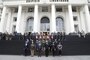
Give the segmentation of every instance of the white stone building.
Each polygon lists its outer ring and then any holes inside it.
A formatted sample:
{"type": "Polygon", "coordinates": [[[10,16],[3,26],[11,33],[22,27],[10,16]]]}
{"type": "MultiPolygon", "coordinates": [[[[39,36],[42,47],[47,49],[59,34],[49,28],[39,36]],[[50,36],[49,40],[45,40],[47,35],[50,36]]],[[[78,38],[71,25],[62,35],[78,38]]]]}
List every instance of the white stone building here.
{"type": "Polygon", "coordinates": [[[0,32],[6,32],[11,33],[15,31],[17,31],[19,33],[25,34],[23,33],[28,32],[50,32],[48,33],[55,32],[66,32],[66,34],[71,33],[69,32],[82,31],[82,29],[86,33],[90,32],[90,5],[89,0],[0,0],[0,32]]]}

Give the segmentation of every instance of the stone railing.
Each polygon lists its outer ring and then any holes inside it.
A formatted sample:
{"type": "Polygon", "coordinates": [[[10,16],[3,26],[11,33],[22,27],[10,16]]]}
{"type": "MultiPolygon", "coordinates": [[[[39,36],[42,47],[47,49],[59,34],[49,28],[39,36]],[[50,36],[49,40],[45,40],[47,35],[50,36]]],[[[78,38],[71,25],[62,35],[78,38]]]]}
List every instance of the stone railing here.
{"type": "Polygon", "coordinates": [[[40,2],[40,0],[26,0],[26,2],[40,2]]]}
{"type": "Polygon", "coordinates": [[[68,2],[70,0],[50,0],[50,2],[68,2]]]}
{"type": "Polygon", "coordinates": [[[68,2],[70,0],[26,0],[26,2],[68,2]]]}

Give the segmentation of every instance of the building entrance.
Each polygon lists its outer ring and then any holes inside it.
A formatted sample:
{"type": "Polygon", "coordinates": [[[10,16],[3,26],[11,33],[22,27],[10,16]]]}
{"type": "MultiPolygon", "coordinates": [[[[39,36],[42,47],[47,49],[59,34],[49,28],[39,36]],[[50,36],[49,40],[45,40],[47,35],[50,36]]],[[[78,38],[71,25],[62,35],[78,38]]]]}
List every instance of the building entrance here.
{"type": "Polygon", "coordinates": [[[42,17],[40,23],[40,31],[44,33],[45,33],[46,36],[48,32],[49,34],[50,30],[50,21],[48,17],[42,17]]]}

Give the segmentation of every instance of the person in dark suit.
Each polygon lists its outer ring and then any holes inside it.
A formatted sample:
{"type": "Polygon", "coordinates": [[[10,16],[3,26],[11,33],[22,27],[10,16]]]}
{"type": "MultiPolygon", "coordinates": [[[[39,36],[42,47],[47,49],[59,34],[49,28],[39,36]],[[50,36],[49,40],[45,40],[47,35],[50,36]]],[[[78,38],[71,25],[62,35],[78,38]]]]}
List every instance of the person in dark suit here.
{"type": "Polygon", "coordinates": [[[82,35],[81,37],[85,38],[85,32],[83,30],[81,31],[82,35]]]}
{"type": "Polygon", "coordinates": [[[2,40],[6,40],[6,34],[4,33],[2,33],[2,40]]]}
{"type": "Polygon", "coordinates": [[[2,33],[0,31],[0,40],[2,40],[2,33]]]}
{"type": "Polygon", "coordinates": [[[9,40],[9,35],[7,31],[5,34],[5,40],[9,40]]]}
{"type": "Polygon", "coordinates": [[[29,50],[30,52],[29,45],[29,40],[28,38],[25,42],[24,54],[25,56],[29,55],[29,50]]]}
{"type": "Polygon", "coordinates": [[[55,47],[55,43],[53,41],[52,46],[52,52],[53,56],[55,56],[56,48],[55,47]]]}
{"type": "Polygon", "coordinates": [[[62,32],[62,41],[65,40],[65,32],[62,32]]]}
{"type": "Polygon", "coordinates": [[[47,58],[49,54],[49,48],[48,41],[46,39],[45,48],[45,54],[47,58]]]}

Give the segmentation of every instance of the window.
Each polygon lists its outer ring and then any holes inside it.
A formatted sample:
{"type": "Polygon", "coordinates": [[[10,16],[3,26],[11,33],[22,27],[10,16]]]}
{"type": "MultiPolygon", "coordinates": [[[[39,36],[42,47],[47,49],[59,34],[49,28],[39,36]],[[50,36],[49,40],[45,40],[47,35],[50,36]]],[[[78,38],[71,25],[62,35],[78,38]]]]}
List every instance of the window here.
{"type": "Polygon", "coordinates": [[[17,17],[14,17],[13,20],[15,23],[17,21],[17,17]]]}
{"type": "Polygon", "coordinates": [[[0,7],[0,15],[2,13],[2,9],[0,7]]]}
{"type": "Polygon", "coordinates": [[[73,20],[75,21],[79,21],[78,20],[77,16],[73,16],[73,20]]]}
{"type": "Polygon", "coordinates": [[[17,13],[18,12],[18,8],[15,8],[14,11],[14,13],[17,13]]]}
{"type": "Polygon", "coordinates": [[[76,32],[80,31],[79,30],[78,24],[76,24],[74,25],[75,31],[76,32]]]}
{"type": "Polygon", "coordinates": [[[72,11],[74,12],[78,12],[77,11],[76,7],[72,7],[72,11]]]}
{"type": "Polygon", "coordinates": [[[28,12],[34,12],[34,8],[32,7],[33,8],[28,8],[28,12]]]}
{"type": "Polygon", "coordinates": [[[26,0],[26,2],[30,2],[30,0],[26,0]]]}
{"type": "Polygon", "coordinates": [[[42,12],[48,12],[48,7],[42,7],[42,12]]]}
{"type": "Polygon", "coordinates": [[[1,20],[1,14],[0,16],[0,22],[1,20]]]}
{"type": "Polygon", "coordinates": [[[26,32],[32,32],[33,30],[33,23],[34,25],[33,21],[34,23],[34,19],[35,18],[32,17],[28,18],[26,25],[26,32]]]}
{"type": "Polygon", "coordinates": [[[89,8],[89,13],[90,11],[90,6],[89,8]]]}
{"type": "Polygon", "coordinates": [[[41,22],[41,26],[40,30],[43,32],[51,31],[50,30],[50,21],[48,17],[43,17],[40,22],[41,22]]]}
{"type": "Polygon", "coordinates": [[[59,17],[57,17],[56,20],[56,28],[57,32],[61,32],[64,31],[64,23],[63,18],[59,17]]]}
{"type": "Polygon", "coordinates": [[[13,25],[12,32],[15,32],[16,30],[16,25],[13,25]]]}
{"type": "Polygon", "coordinates": [[[60,7],[56,8],[56,12],[62,12],[63,11],[62,8],[58,8],[60,7]]]}

